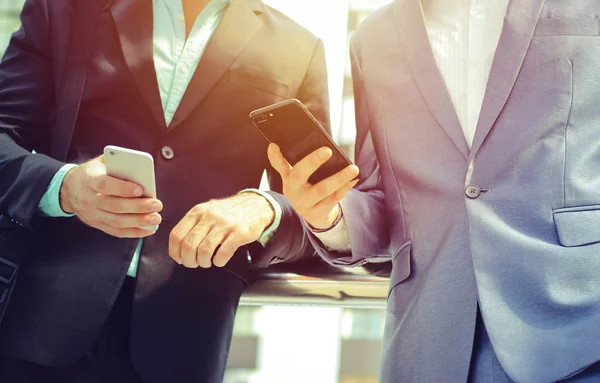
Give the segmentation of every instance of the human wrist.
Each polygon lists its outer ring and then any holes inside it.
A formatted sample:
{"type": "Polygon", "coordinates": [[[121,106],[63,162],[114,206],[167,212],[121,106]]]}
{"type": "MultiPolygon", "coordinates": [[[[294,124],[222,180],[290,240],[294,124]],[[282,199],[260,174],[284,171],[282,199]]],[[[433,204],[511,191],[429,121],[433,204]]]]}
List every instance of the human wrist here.
{"type": "Polygon", "coordinates": [[[260,205],[259,214],[258,213],[259,221],[259,225],[263,232],[269,228],[274,222],[276,215],[275,209],[269,200],[261,193],[256,192],[250,188],[239,193],[238,196],[249,200],[253,200],[260,205]]]}
{"type": "Polygon", "coordinates": [[[340,206],[338,202],[330,212],[326,220],[320,221],[310,221],[305,218],[304,220],[309,229],[314,232],[324,232],[329,230],[337,225],[342,217],[342,211],[340,206]]]}
{"type": "Polygon", "coordinates": [[[262,201],[261,203],[265,208],[260,210],[265,213],[260,215],[264,218],[261,223],[262,232],[263,232],[273,225],[276,215],[275,209],[271,203],[264,196],[259,194],[254,194],[262,201]]]}

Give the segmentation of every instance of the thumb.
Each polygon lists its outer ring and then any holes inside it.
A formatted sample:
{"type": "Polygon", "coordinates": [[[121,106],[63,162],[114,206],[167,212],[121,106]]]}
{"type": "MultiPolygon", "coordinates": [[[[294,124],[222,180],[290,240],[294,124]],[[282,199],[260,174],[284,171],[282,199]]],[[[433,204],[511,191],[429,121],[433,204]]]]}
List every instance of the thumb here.
{"type": "Polygon", "coordinates": [[[281,152],[279,147],[275,144],[271,143],[268,148],[267,154],[270,163],[273,168],[284,178],[288,177],[290,170],[291,172],[292,167],[283,156],[281,152]]]}

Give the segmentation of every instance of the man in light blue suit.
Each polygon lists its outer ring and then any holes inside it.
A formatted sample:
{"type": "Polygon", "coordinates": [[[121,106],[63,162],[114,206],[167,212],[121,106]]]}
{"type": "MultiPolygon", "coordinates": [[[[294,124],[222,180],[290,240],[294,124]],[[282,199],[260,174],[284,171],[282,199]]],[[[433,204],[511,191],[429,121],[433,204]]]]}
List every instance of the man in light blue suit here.
{"type": "Polygon", "coordinates": [[[306,178],[331,155],[329,150],[317,151],[291,168],[275,145],[269,149],[270,160],[283,177],[285,193],[312,232],[309,236],[323,258],[335,265],[349,266],[389,260],[393,261],[381,374],[381,382],[600,382],[600,130],[600,2],[595,0],[446,1],[438,0],[398,0],[378,11],[362,24],[351,43],[357,119],[356,167],[351,167],[317,185],[309,185],[306,178]],[[352,181],[359,167],[362,178],[354,190],[352,181]]]}

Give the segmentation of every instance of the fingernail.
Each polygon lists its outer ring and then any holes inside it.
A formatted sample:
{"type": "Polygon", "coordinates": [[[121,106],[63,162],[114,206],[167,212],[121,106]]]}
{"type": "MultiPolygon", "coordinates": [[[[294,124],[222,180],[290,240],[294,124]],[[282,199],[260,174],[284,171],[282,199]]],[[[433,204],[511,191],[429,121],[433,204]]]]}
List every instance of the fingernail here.
{"type": "Polygon", "coordinates": [[[153,216],[150,220],[150,224],[153,225],[158,225],[160,222],[160,217],[153,216]]]}
{"type": "Polygon", "coordinates": [[[324,159],[327,159],[331,154],[331,149],[327,148],[322,148],[319,153],[319,156],[324,159]]]}
{"type": "Polygon", "coordinates": [[[156,212],[160,211],[161,207],[161,204],[158,202],[154,202],[152,205],[152,209],[155,213],[156,212]]]}
{"type": "Polygon", "coordinates": [[[350,176],[354,175],[356,174],[356,170],[353,166],[346,168],[346,174],[350,176]]]}
{"type": "Polygon", "coordinates": [[[142,189],[138,187],[136,188],[135,188],[133,193],[134,193],[135,196],[141,196],[143,191],[142,190],[142,189]]]}

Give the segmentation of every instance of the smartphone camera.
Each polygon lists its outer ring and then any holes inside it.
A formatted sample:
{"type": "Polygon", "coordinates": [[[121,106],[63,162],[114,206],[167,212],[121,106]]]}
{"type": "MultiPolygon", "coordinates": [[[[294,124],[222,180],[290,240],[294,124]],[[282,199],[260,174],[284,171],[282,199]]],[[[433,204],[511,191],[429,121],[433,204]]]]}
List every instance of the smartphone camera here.
{"type": "Polygon", "coordinates": [[[260,124],[265,122],[266,120],[267,122],[267,117],[264,115],[257,115],[259,116],[255,116],[253,119],[256,124],[260,124]]]}
{"type": "Polygon", "coordinates": [[[109,153],[112,157],[113,156],[116,154],[114,151],[110,151],[109,153]]]}

